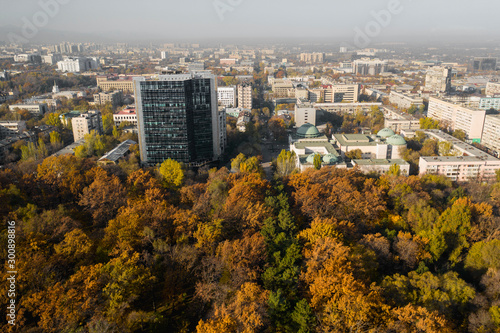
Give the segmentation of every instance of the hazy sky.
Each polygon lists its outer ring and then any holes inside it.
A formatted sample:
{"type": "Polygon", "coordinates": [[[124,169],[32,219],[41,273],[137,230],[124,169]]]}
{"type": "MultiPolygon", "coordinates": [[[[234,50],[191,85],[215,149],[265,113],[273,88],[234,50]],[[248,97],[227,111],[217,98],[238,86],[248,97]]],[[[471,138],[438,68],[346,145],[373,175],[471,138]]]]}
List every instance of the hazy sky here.
{"type": "Polygon", "coordinates": [[[0,0],[0,26],[15,26],[19,31],[23,24],[23,17],[32,23],[36,14],[43,21],[41,2],[48,3],[56,1],[65,2],[40,30],[88,33],[98,33],[104,36],[174,40],[185,38],[196,40],[223,38],[339,38],[348,41],[353,40],[356,28],[363,30],[374,23],[373,13],[388,9],[392,3],[398,10],[379,31],[374,34],[372,40],[387,40],[397,36],[414,35],[434,37],[444,35],[457,35],[500,38],[500,21],[497,16],[500,11],[500,2],[496,0],[342,0],[187,0],[183,1],[161,0],[145,0],[139,1],[119,0],[0,0]]]}

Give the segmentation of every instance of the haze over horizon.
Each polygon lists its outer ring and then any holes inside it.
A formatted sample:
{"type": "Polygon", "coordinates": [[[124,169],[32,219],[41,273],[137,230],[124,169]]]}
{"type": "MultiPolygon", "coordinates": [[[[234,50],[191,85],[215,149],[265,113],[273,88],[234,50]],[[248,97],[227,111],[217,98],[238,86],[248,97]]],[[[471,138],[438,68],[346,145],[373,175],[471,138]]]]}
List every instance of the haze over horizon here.
{"type": "MultiPolygon", "coordinates": [[[[388,10],[392,6],[398,10],[380,26],[380,30],[370,39],[374,42],[401,41],[434,41],[447,39],[457,41],[472,41],[499,40],[500,21],[495,18],[500,8],[500,3],[483,0],[475,1],[471,11],[470,1],[460,0],[453,1],[445,0],[438,3],[428,0],[415,1],[409,0],[362,0],[342,3],[322,0],[305,1],[219,0],[168,1],[150,0],[139,4],[126,1],[111,0],[104,2],[97,1],[59,0],[64,3],[54,13],[30,41],[44,41],[56,35],[87,42],[108,40],[119,41],[154,40],[172,41],[187,40],[194,41],[239,39],[297,39],[353,41],[356,29],[364,31],[370,23],[377,22],[373,14],[388,10]]],[[[0,13],[0,40],[8,41],[7,32],[22,35],[22,28],[26,21],[33,22],[33,16],[44,10],[40,4],[57,0],[27,0],[22,2],[11,0],[2,0],[4,9],[0,13]]]]}

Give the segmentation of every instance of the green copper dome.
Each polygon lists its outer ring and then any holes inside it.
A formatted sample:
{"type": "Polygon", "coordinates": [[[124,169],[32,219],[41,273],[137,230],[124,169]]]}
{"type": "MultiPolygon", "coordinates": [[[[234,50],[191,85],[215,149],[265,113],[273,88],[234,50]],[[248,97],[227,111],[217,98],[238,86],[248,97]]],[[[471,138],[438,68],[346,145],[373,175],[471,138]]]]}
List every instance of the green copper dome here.
{"type": "Polygon", "coordinates": [[[389,128],[385,128],[381,130],[376,134],[379,136],[384,139],[395,135],[395,132],[391,129],[389,128]]]}
{"type": "Polygon", "coordinates": [[[303,125],[297,130],[297,136],[301,138],[316,138],[321,136],[321,134],[317,128],[314,125],[307,123],[303,125]]]}
{"type": "Polygon", "coordinates": [[[394,146],[400,146],[405,145],[407,144],[405,140],[402,136],[398,135],[394,135],[388,138],[387,139],[387,143],[394,146]]]}
{"type": "Polygon", "coordinates": [[[328,154],[323,157],[323,163],[328,164],[334,164],[338,162],[339,160],[337,156],[333,154],[328,154]]]}
{"type": "Polygon", "coordinates": [[[319,155],[322,156],[318,153],[314,153],[310,155],[306,158],[306,162],[310,164],[313,164],[314,163],[314,159],[315,155],[319,155]]]}

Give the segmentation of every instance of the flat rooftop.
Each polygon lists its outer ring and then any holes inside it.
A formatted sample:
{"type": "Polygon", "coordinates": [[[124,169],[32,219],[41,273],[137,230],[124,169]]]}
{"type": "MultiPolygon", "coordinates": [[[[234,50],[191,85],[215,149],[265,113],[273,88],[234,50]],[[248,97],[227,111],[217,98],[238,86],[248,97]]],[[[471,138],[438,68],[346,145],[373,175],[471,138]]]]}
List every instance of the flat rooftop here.
{"type": "Polygon", "coordinates": [[[356,159],[352,161],[354,162],[353,163],[357,165],[377,165],[384,166],[396,164],[399,165],[408,165],[410,164],[402,159],[356,159]]]}

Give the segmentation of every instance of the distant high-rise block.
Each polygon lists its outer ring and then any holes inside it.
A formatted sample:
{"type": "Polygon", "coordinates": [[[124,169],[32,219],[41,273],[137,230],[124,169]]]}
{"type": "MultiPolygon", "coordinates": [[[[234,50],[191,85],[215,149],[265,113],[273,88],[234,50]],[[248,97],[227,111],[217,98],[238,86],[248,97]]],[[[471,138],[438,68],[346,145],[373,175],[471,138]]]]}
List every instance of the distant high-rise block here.
{"type": "Polygon", "coordinates": [[[448,92],[451,90],[452,68],[450,67],[441,67],[437,66],[431,68],[427,71],[425,83],[425,90],[435,92],[448,92]]]}
{"type": "Polygon", "coordinates": [[[252,85],[249,83],[245,83],[238,86],[238,107],[243,108],[252,109],[252,85]]]}
{"type": "Polygon", "coordinates": [[[473,70],[476,71],[495,71],[497,67],[497,58],[481,57],[475,57],[473,61],[473,70]]]}
{"type": "Polygon", "coordinates": [[[221,139],[221,132],[225,133],[225,129],[220,128],[222,123],[217,108],[217,98],[215,86],[215,79],[212,74],[192,72],[188,74],[171,74],[154,76],[148,79],[144,77],[134,77],[134,85],[138,123],[140,151],[142,163],[149,165],[157,165],[170,158],[193,166],[198,165],[218,159],[224,151],[224,143],[221,139]]]}

